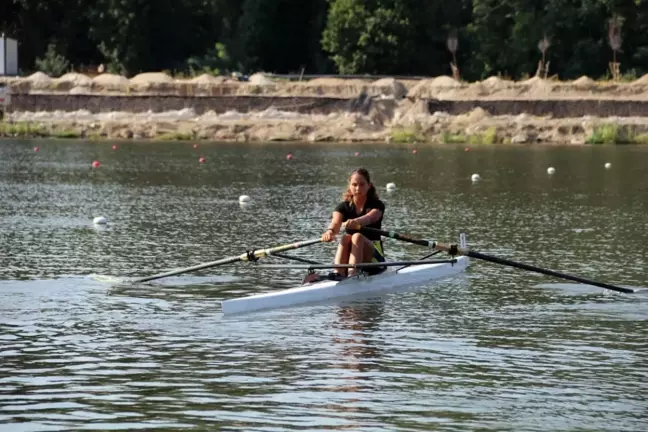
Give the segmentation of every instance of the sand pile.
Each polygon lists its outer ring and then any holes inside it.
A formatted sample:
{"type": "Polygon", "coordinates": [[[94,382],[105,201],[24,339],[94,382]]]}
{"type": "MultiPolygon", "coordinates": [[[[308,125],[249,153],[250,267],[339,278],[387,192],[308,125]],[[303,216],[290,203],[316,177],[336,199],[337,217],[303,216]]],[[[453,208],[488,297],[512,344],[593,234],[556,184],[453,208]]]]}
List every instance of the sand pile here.
{"type": "MultiPolygon", "coordinates": [[[[294,96],[319,96],[356,98],[360,95],[369,93],[370,84],[369,80],[355,79],[327,78],[316,78],[305,82],[293,83],[286,85],[286,94],[294,96]]],[[[381,93],[379,89],[376,89],[375,94],[381,93]]]]}
{"type": "Polygon", "coordinates": [[[228,78],[221,76],[216,77],[206,73],[192,79],[188,82],[200,85],[219,85],[228,82],[228,78]]]}
{"type": "Polygon", "coordinates": [[[540,83],[544,83],[546,81],[545,80],[537,76],[532,77],[532,78],[524,80],[519,83],[522,85],[529,86],[533,86],[540,83]]]}
{"type": "Polygon", "coordinates": [[[50,88],[52,84],[53,79],[46,74],[40,71],[28,76],[24,81],[29,84],[29,88],[37,90],[41,89],[42,90],[50,88]]]}
{"type": "Polygon", "coordinates": [[[252,75],[251,75],[248,80],[251,85],[264,86],[274,86],[276,83],[272,80],[268,78],[262,73],[256,73],[252,75]]]}
{"type": "Polygon", "coordinates": [[[228,77],[222,76],[215,76],[208,74],[203,74],[184,82],[185,94],[203,95],[212,96],[224,96],[237,94],[237,89],[244,87],[239,84],[239,81],[233,80],[228,77]]]}
{"type": "Polygon", "coordinates": [[[430,98],[440,96],[445,92],[445,96],[449,96],[448,91],[456,91],[462,87],[461,83],[453,78],[448,76],[440,76],[432,79],[422,80],[419,83],[409,90],[407,96],[415,98],[430,98]]]}
{"type": "Polygon", "coordinates": [[[166,74],[161,72],[149,72],[139,74],[129,80],[130,89],[137,91],[145,92],[176,93],[181,84],[177,85],[173,78],[166,74]]]}
{"type": "Polygon", "coordinates": [[[648,86],[648,74],[645,74],[640,78],[632,82],[633,85],[637,85],[648,86]]]}
{"type": "Polygon", "coordinates": [[[74,72],[70,72],[65,74],[58,78],[54,80],[60,83],[68,83],[74,86],[90,87],[94,81],[86,75],[74,72]]]}
{"type": "Polygon", "coordinates": [[[573,85],[577,87],[586,88],[590,88],[594,86],[596,84],[594,80],[593,80],[587,76],[583,75],[577,79],[572,82],[573,85]]]}
{"type": "Polygon", "coordinates": [[[149,72],[147,73],[141,73],[130,79],[130,84],[140,85],[144,86],[154,84],[170,84],[174,83],[174,79],[168,75],[164,73],[160,72],[149,72]]]}
{"type": "Polygon", "coordinates": [[[38,91],[51,90],[51,87],[54,80],[46,74],[39,71],[27,77],[9,80],[7,82],[12,92],[17,93],[28,93],[31,91],[38,91]]]}
{"type": "Polygon", "coordinates": [[[84,92],[89,92],[93,82],[91,78],[83,74],[73,72],[65,74],[58,78],[52,80],[51,85],[52,90],[58,91],[71,92],[75,89],[73,94],[80,94],[84,92]]]}
{"type": "Polygon", "coordinates": [[[462,92],[461,97],[468,98],[491,97],[498,97],[502,98],[511,97],[515,97],[525,90],[527,86],[521,85],[516,87],[514,82],[502,79],[496,76],[492,76],[482,81],[470,84],[467,89],[462,92]]]}
{"type": "Polygon", "coordinates": [[[512,81],[502,79],[497,76],[492,76],[484,80],[480,83],[485,87],[491,90],[503,90],[509,88],[513,85],[512,81]]]}
{"type": "Polygon", "coordinates": [[[525,96],[530,97],[536,97],[541,98],[550,95],[553,90],[553,86],[550,82],[537,76],[521,82],[520,84],[526,87],[526,91],[524,93],[525,96]]]}
{"type": "Polygon", "coordinates": [[[129,81],[126,77],[119,75],[107,73],[104,73],[97,76],[92,79],[93,83],[93,89],[99,90],[99,91],[103,90],[121,92],[127,92],[129,88],[129,81]]]}
{"type": "Polygon", "coordinates": [[[400,82],[393,78],[385,78],[374,81],[371,86],[379,90],[381,95],[392,97],[395,99],[401,99],[406,96],[408,91],[404,84],[400,82]]]}

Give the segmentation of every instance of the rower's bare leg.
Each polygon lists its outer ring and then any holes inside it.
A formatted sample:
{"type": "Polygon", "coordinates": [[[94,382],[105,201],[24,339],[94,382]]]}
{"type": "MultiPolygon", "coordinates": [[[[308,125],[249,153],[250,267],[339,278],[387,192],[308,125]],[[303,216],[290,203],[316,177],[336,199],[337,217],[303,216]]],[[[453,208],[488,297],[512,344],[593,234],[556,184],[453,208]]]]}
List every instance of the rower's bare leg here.
{"type": "MultiPolygon", "coordinates": [[[[336,253],[335,260],[335,264],[348,264],[352,246],[352,242],[351,235],[347,234],[344,234],[341,239],[336,253]]],[[[346,277],[348,269],[342,268],[338,268],[334,270],[339,274],[346,277]]]]}
{"type": "MultiPolygon", "coordinates": [[[[374,252],[374,247],[370,240],[360,233],[355,233],[351,238],[351,250],[348,262],[350,264],[364,263],[371,262],[374,252]]],[[[355,269],[349,269],[349,276],[354,276],[356,273],[355,269]]]]}

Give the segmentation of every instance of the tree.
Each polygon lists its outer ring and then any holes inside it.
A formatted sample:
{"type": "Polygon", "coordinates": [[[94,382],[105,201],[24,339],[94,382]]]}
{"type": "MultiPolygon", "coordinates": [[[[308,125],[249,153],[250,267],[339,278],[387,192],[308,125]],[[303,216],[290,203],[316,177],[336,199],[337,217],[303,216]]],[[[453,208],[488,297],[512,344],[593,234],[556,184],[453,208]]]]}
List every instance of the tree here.
{"type": "Polygon", "coordinates": [[[404,56],[410,51],[408,46],[410,41],[409,34],[410,20],[402,1],[386,2],[369,2],[362,0],[334,0],[330,7],[327,25],[324,31],[322,41],[323,48],[330,54],[340,73],[345,74],[372,73],[395,74],[403,72],[408,63],[404,56]]]}

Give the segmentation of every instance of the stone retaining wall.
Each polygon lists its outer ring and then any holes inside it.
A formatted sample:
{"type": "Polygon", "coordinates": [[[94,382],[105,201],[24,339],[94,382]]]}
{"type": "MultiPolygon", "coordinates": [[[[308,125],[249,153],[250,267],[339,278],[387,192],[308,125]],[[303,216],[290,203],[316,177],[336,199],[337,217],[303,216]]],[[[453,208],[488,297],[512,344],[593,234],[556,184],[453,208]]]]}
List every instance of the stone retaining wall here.
{"type": "MultiPolygon", "coordinates": [[[[254,111],[262,111],[271,107],[279,110],[313,114],[323,114],[338,113],[343,111],[368,112],[372,104],[372,98],[365,96],[354,98],[257,96],[222,96],[194,97],[141,95],[135,96],[70,95],[66,94],[13,94],[9,110],[14,111],[74,111],[84,109],[93,113],[117,111],[136,112],[159,112],[191,108],[199,115],[211,110],[219,114],[229,111],[247,112],[254,111]]],[[[444,111],[452,115],[467,113],[479,106],[493,115],[515,115],[523,113],[540,116],[551,115],[556,118],[580,117],[586,115],[601,117],[617,116],[622,117],[634,116],[641,117],[648,117],[648,101],[632,100],[589,100],[585,99],[563,100],[492,100],[477,99],[473,100],[428,100],[429,112],[444,111]]]]}
{"type": "Polygon", "coordinates": [[[118,111],[131,112],[160,112],[192,108],[199,115],[211,110],[218,114],[233,111],[243,112],[262,111],[272,107],[278,110],[314,114],[326,114],[348,110],[353,111],[358,108],[358,99],[309,97],[227,96],[195,97],[167,96],[120,96],[78,95],[34,94],[13,94],[10,110],[15,112],[26,111],[66,111],[87,110],[93,113],[118,111]]]}
{"type": "Polygon", "coordinates": [[[478,107],[487,111],[492,115],[517,115],[523,113],[536,116],[544,116],[551,115],[555,118],[575,118],[585,116],[608,117],[612,116],[625,117],[648,117],[648,101],[632,100],[593,100],[585,99],[563,100],[485,100],[430,100],[428,104],[430,112],[443,111],[453,115],[466,113],[478,107]]]}

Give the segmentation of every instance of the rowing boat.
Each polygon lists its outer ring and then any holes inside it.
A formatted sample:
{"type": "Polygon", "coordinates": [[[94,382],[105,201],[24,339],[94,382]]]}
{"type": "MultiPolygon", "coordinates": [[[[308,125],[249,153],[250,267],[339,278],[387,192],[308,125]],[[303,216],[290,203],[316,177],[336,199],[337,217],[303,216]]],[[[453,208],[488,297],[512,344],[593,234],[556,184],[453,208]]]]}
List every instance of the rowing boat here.
{"type": "Polygon", "coordinates": [[[475,251],[466,246],[465,234],[461,234],[459,244],[449,244],[417,238],[405,234],[354,225],[344,229],[373,234],[429,248],[436,251],[414,261],[394,261],[379,263],[335,264],[323,264],[299,257],[283,255],[283,252],[311,246],[322,242],[321,237],[263,249],[255,250],[210,262],[165,272],[155,275],[132,279],[132,283],[150,282],[158,279],[213,267],[240,262],[257,262],[260,258],[278,257],[308,264],[272,265],[257,265],[257,268],[306,269],[310,272],[299,286],[275,292],[257,294],[245,297],[229,299],[222,302],[222,310],[225,315],[271,309],[383,291],[390,291],[414,285],[420,285],[454,276],[464,271],[467,267],[471,258],[599,287],[612,291],[629,294],[639,290],[614,285],[506,259],[475,251]],[[333,269],[336,268],[353,268],[357,274],[348,278],[332,278],[319,276],[314,271],[318,269],[333,269]],[[428,258],[441,252],[446,252],[453,258],[444,260],[429,260],[428,258]],[[366,270],[372,267],[387,267],[382,273],[371,275],[366,270]]]}
{"type": "Polygon", "coordinates": [[[459,257],[452,260],[436,263],[409,265],[403,268],[391,268],[377,275],[368,275],[362,273],[340,280],[322,280],[303,284],[296,287],[274,292],[262,293],[244,297],[229,299],[222,302],[222,312],[227,315],[252,312],[318,302],[338,298],[350,297],[361,294],[383,292],[419,285],[457,275],[466,269],[469,259],[465,257],[459,257]]]}
{"type": "MultiPolygon", "coordinates": [[[[386,292],[436,281],[457,275],[465,270],[469,262],[468,257],[463,256],[447,260],[394,261],[385,263],[373,263],[350,265],[260,265],[261,268],[303,268],[312,272],[316,269],[351,267],[360,270],[356,275],[339,280],[329,280],[325,278],[316,278],[310,282],[305,282],[295,287],[273,292],[263,293],[225,300],[221,303],[223,315],[236,314],[294,306],[302,304],[319,302],[332,299],[349,297],[369,293],[386,292]],[[361,270],[373,266],[387,266],[384,272],[372,276],[361,270]]],[[[461,245],[465,246],[465,237],[462,233],[461,240],[461,245]]]]}

